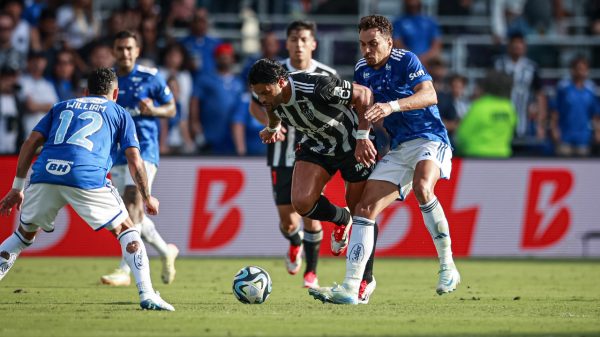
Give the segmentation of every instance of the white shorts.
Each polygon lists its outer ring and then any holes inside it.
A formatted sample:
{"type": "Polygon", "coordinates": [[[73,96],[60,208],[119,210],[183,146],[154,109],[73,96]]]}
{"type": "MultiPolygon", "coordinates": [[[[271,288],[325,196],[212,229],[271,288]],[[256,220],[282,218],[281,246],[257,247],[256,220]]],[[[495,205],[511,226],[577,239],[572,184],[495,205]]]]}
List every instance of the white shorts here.
{"type": "Polygon", "coordinates": [[[440,169],[440,177],[446,179],[450,179],[452,151],[450,147],[445,143],[432,141],[425,139],[419,138],[401,144],[386,154],[377,164],[374,170],[369,177],[369,180],[379,180],[391,182],[399,187],[400,200],[404,200],[411,191],[414,172],[417,163],[423,160],[432,160],[440,169]]]}
{"type": "MultiPolygon", "coordinates": [[[[115,187],[117,188],[120,195],[124,195],[125,187],[128,186],[136,186],[135,182],[131,175],[129,170],[128,165],[117,165],[112,167],[110,171],[111,176],[111,180],[115,187]]],[[[155,164],[145,161],[144,160],[144,165],[147,173],[148,185],[151,193],[153,181],[157,172],[157,167],[155,164]]]]}
{"type": "Polygon", "coordinates": [[[60,185],[39,183],[28,186],[24,193],[24,201],[22,206],[20,218],[21,225],[27,232],[33,232],[40,228],[47,232],[54,231],[54,221],[59,210],[68,204],[73,208],[82,219],[96,231],[105,228],[111,230],[123,223],[128,216],[127,209],[117,191],[110,183],[101,188],[88,190],[60,185]]]}

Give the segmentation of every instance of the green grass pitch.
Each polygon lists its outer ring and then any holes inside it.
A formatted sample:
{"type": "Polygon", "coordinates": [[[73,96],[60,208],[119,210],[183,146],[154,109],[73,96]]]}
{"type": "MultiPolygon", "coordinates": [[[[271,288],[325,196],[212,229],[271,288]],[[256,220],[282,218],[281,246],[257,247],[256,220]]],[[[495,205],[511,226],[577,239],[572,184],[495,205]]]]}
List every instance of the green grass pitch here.
{"type": "MultiPolygon", "coordinates": [[[[116,258],[21,258],[0,285],[0,336],[324,336],[600,336],[600,266],[598,260],[461,260],[457,262],[463,281],[456,292],[441,297],[435,294],[437,264],[435,259],[378,259],[374,268],[378,286],[369,305],[339,306],[321,303],[308,296],[306,289],[301,288],[301,275],[289,276],[285,271],[283,259],[250,258],[246,259],[180,259],[177,263],[178,273],[175,282],[168,287],[160,283],[160,262],[156,259],[151,260],[154,284],[164,298],[176,307],[176,312],[149,312],[140,310],[135,286],[112,288],[98,284],[99,276],[115,267],[118,262],[116,258]],[[267,302],[261,305],[245,305],[238,302],[231,292],[232,279],[237,270],[246,265],[257,265],[266,269],[273,278],[273,291],[267,302]]],[[[344,259],[321,259],[318,276],[323,286],[343,279],[344,259]]]]}

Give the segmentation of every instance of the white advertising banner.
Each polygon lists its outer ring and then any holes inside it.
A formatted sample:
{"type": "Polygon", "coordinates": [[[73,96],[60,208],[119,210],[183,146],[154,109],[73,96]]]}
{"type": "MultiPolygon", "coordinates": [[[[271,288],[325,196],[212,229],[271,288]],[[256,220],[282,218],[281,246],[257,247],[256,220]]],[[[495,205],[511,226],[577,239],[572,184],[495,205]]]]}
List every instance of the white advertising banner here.
{"type": "MultiPolygon", "coordinates": [[[[449,222],[455,256],[560,257],[600,256],[600,181],[596,177],[600,169],[600,160],[523,159],[501,160],[468,160],[454,159],[451,180],[441,180],[435,189],[449,222]]],[[[165,240],[177,244],[183,256],[282,256],[287,248],[287,241],[283,239],[278,229],[278,219],[272,196],[270,172],[263,158],[166,158],[161,161],[152,192],[160,201],[160,214],[153,218],[165,240]]],[[[396,202],[383,212],[378,221],[380,227],[377,256],[435,256],[435,250],[425,226],[416,200],[411,195],[406,202],[396,202]]],[[[69,208],[60,212],[54,233],[40,235],[35,245],[28,250],[28,255],[59,256],[98,256],[119,254],[119,247],[110,235],[94,233],[69,208]]],[[[325,195],[338,204],[343,203],[343,184],[337,175],[325,191],[325,195]]],[[[0,158],[2,168],[2,190],[8,190],[11,179],[4,179],[13,173],[16,158],[0,158]]],[[[329,240],[332,224],[324,224],[324,238],[321,254],[329,254],[329,240]]],[[[0,230],[1,238],[10,235],[10,225],[0,230]]],[[[17,226],[18,218],[13,215],[9,220],[17,226]]]]}

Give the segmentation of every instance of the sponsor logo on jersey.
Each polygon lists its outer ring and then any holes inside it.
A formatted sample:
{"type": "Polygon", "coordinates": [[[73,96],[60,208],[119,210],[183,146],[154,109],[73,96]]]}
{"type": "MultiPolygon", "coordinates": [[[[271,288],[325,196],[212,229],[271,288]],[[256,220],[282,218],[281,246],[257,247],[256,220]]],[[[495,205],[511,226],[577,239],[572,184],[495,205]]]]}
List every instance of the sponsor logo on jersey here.
{"type": "Polygon", "coordinates": [[[335,87],[333,93],[333,95],[341,98],[345,100],[347,100],[351,98],[352,93],[350,89],[348,88],[339,87],[335,87]]]}
{"type": "Polygon", "coordinates": [[[363,73],[363,77],[366,79],[370,77],[370,73],[368,71],[364,71],[363,73]]]}
{"type": "Polygon", "coordinates": [[[46,167],[46,171],[51,174],[61,176],[66,174],[70,172],[71,170],[71,166],[74,162],[55,159],[48,159],[48,161],[46,167]]]}
{"type": "Polygon", "coordinates": [[[409,74],[409,78],[411,81],[421,76],[424,76],[425,74],[424,70],[421,69],[421,70],[409,74]]]}

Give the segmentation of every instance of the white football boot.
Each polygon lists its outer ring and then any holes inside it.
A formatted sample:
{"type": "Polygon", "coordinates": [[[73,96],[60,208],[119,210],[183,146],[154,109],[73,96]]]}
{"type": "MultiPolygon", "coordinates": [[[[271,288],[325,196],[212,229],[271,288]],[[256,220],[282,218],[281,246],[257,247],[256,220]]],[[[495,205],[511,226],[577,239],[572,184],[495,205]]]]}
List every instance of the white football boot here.
{"type": "Polygon", "coordinates": [[[148,292],[141,295],[140,307],[144,310],[158,310],[171,311],[175,311],[175,308],[170,304],[163,300],[158,292],[148,292]]]}
{"type": "Polygon", "coordinates": [[[105,275],[101,277],[101,283],[104,284],[114,286],[130,286],[131,280],[129,273],[119,268],[117,268],[110,274],[105,275]]]}
{"type": "MultiPolygon", "coordinates": [[[[337,225],[335,226],[331,236],[331,251],[333,255],[338,256],[343,253],[344,253],[349,243],[349,235],[352,224],[352,216],[350,216],[350,222],[346,225],[337,225]]],[[[344,207],[348,210],[350,208],[344,207]]]]}
{"type": "Polygon", "coordinates": [[[361,304],[368,304],[371,295],[374,291],[376,287],[376,281],[374,275],[371,282],[367,284],[366,280],[362,280],[360,286],[358,296],[358,303],[361,304]]]}
{"type": "Polygon", "coordinates": [[[437,294],[440,295],[454,291],[457,287],[461,280],[460,275],[454,264],[441,264],[439,272],[439,280],[436,289],[437,294]]]}
{"type": "Polygon", "coordinates": [[[319,288],[319,285],[317,275],[313,272],[311,271],[307,273],[306,272],[303,278],[303,287],[306,288],[319,288]]]}
{"type": "Polygon", "coordinates": [[[175,267],[175,260],[179,253],[179,249],[173,244],[167,244],[167,255],[161,258],[162,264],[162,268],[161,279],[164,284],[171,284],[175,277],[176,272],[175,267]]]}
{"type": "Polygon", "coordinates": [[[356,305],[359,303],[357,294],[349,291],[342,285],[335,284],[334,287],[325,287],[313,289],[313,288],[308,289],[310,295],[324,303],[342,304],[351,305],[356,305]]]}
{"type": "Polygon", "coordinates": [[[302,255],[303,251],[302,246],[303,245],[297,246],[290,245],[289,249],[285,256],[285,260],[286,268],[289,274],[294,275],[299,271],[302,264],[302,255]]]}

